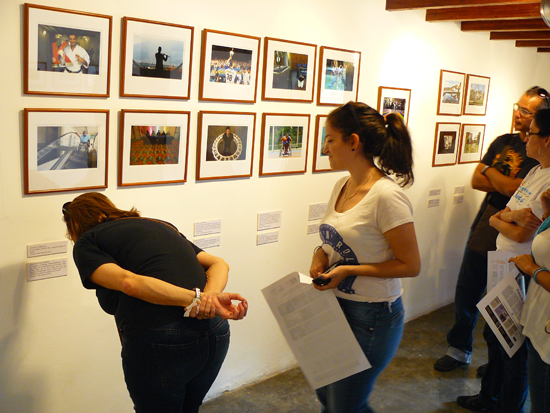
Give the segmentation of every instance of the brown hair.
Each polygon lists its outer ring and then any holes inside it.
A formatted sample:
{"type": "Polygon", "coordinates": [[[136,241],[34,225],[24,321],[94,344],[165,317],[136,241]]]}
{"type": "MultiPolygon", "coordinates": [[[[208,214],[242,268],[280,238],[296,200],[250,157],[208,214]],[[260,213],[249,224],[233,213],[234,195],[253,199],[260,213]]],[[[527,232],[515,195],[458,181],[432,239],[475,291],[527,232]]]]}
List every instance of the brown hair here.
{"type": "Polygon", "coordinates": [[[63,219],[67,227],[67,236],[70,240],[75,241],[83,234],[94,227],[102,223],[128,217],[140,217],[140,213],[134,208],[128,211],[118,209],[106,196],[100,193],[91,192],[80,195],[71,202],[64,204],[62,209],[63,215],[63,219]]]}
{"type": "Polygon", "coordinates": [[[394,174],[400,186],[404,187],[412,184],[414,180],[413,170],[412,140],[401,116],[395,113],[391,113],[384,116],[369,106],[363,103],[350,101],[329,113],[327,121],[332,127],[342,133],[346,142],[353,133],[358,135],[362,144],[364,156],[372,160],[376,159],[377,164],[384,174],[389,175],[394,174]]]}

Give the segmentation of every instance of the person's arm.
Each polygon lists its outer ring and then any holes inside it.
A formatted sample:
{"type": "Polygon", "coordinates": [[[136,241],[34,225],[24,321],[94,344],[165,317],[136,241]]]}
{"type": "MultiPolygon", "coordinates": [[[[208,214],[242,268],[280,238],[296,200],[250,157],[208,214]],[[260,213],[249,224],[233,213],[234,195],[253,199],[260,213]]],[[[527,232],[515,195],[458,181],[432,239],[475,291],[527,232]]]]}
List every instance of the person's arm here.
{"type": "Polygon", "coordinates": [[[351,275],[362,276],[367,276],[379,278],[401,278],[414,277],[419,274],[421,267],[421,263],[415,231],[414,224],[411,222],[396,227],[384,233],[384,235],[395,257],[388,261],[378,263],[355,265],[343,265],[335,268],[322,277],[330,278],[331,282],[323,287],[315,285],[316,289],[323,290],[335,288],[347,277],[351,275]]]}
{"type": "Polygon", "coordinates": [[[312,262],[310,268],[310,277],[315,278],[322,274],[327,269],[329,265],[329,261],[327,256],[323,249],[319,246],[314,253],[312,258],[312,262]]]}
{"type": "Polygon", "coordinates": [[[229,265],[221,258],[202,251],[196,257],[205,270],[207,275],[207,282],[203,292],[219,293],[223,292],[227,284],[229,269],[229,265]]]}
{"type": "Polygon", "coordinates": [[[490,182],[494,189],[503,195],[510,197],[513,195],[521,183],[524,178],[514,178],[504,175],[496,169],[491,167],[485,171],[485,176],[490,182]]]}
{"type": "Polygon", "coordinates": [[[517,224],[510,219],[510,208],[508,206],[503,210],[498,212],[489,219],[489,224],[500,232],[499,233],[516,242],[521,243],[531,240],[534,237],[536,230],[530,227],[523,227],[517,224]]]}
{"type": "Polygon", "coordinates": [[[532,229],[536,231],[542,222],[537,216],[533,214],[531,208],[524,208],[512,211],[508,208],[501,212],[500,217],[502,220],[509,223],[513,223],[522,227],[532,229]]]}
{"type": "MultiPolygon", "coordinates": [[[[525,254],[510,258],[509,262],[513,262],[524,274],[531,276],[541,267],[533,261],[533,257],[529,254],[525,254]]],[[[544,268],[536,274],[536,282],[547,291],[550,292],[550,272],[544,268]]]]}

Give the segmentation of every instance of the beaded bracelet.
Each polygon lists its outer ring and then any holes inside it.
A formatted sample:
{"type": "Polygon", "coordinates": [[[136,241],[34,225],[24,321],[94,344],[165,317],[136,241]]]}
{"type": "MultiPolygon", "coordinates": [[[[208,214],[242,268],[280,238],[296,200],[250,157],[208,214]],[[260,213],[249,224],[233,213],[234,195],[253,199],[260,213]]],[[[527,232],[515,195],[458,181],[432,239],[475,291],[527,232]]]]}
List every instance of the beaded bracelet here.
{"type": "Polygon", "coordinates": [[[537,280],[536,278],[539,272],[544,271],[548,272],[548,270],[546,268],[540,267],[538,269],[533,272],[532,277],[534,281],[537,285],[540,285],[537,280]]]}

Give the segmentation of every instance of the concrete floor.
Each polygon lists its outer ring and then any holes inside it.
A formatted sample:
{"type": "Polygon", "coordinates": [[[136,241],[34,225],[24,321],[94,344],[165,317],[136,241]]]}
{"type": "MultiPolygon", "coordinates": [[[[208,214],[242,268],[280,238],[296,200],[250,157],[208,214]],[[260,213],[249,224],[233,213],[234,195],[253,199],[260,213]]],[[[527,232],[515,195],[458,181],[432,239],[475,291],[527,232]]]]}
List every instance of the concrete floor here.
{"type": "MultiPolygon", "coordinates": [[[[370,406],[378,413],[418,413],[469,412],[456,404],[456,398],[461,395],[473,395],[478,393],[480,386],[480,378],[476,376],[476,368],[487,361],[487,352],[485,342],[482,336],[484,321],[479,322],[475,332],[474,351],[471,364],[446,373],[439,372],[433,369],[434,362],[445,353],[447,347],[445,336],[454,321],[454,306],[450,305],[406,323],[403,340],[395,357],[379,378],[370,399],[370,406]]],[[[224,394],[203,404],[199,413],[320,413],[320,405],[313,390],[308,384],[298,367],[265,380],[224,394]]],[[[524,410],[529,413],[529,399],[524,410]]]]}

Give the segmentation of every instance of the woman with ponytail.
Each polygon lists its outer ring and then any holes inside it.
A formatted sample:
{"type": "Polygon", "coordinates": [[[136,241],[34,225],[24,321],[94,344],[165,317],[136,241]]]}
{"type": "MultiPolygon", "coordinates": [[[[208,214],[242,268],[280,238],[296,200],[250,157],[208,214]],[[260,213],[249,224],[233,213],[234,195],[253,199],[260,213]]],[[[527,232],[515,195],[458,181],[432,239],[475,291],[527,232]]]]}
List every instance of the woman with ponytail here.
{"type": "Polygon", "coordinates": [[[310,277],[323,279],[322,286],[315,284],[318,290],[333,290],[358,341],[372,367],[366,370],[316,390],[322,406],[322,413],[361,413],[374,411],[368,405],[368,398],[377,377],[393,358],[400,342],[403,330],[404,311],[401,299],[402,290],[400,278],[417,276],[420,271],[420,259],[412,215],[412,206],[401,188],[412,184],[414,179],[411,138],[400,116],[394,113],[384,116],[364,103],[350,102],[330,112],[325,125],[325,146],[323,151],[329,158],[332,170],[347,170],[350,174],[336,183],[320,227],[322,245],[315,250],[310,269],[310,277]],[[341,264],[324,273],[335,262],[341,264]]]}

